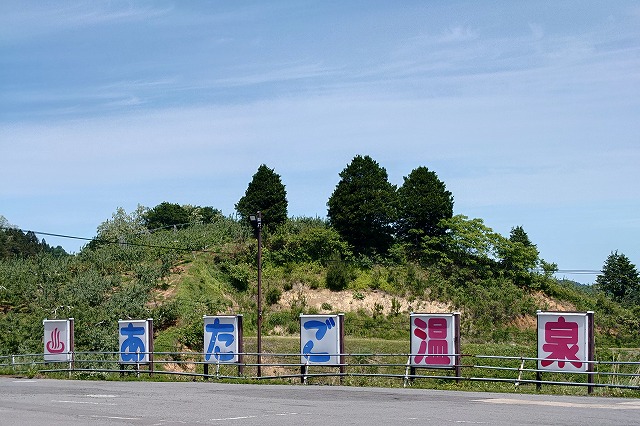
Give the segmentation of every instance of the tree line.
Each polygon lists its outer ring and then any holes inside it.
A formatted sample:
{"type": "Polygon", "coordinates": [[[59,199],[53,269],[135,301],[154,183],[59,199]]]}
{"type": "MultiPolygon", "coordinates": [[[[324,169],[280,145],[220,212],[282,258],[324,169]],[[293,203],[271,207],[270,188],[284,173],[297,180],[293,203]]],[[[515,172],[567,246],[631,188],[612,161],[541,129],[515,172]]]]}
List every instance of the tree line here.
{"type": "Polygon", "coordinates": [[[422,166],[410,172],[398,188],[389,183],[385,169],[368,156],[356,156],[339,175],[340,179],[328,203],[328,218],[288,218],[286,192],[278,173],[262,164],[236,205],[237,216],[225,216],[216,208],[164,202],[152,208],[140,206],[131,213],[120,208],[97,228],[97,236],[76,255],[55,256],[43,249],[47,243],[2,221],[0,245],[11,255],[0,259],[0,326],[5,332],[0,335],[0,354],[37,351],[41,344],[42,318],[73,317],[78,321],[77,344],[84,350],[111,350],[117,335],[113,328],[114,320],[125,317],[153,318],[160,347],[170,351],[185,347],[201,350],[202,315],[238,311],[247,312],[246,329],[255,331],[256,239],[252,237],[249,216],[261,210],[266,225],[263,230],[263,281],[267,305],[266,326],[270,330],[292,330],[299,325],[299,313],[318,313],[320,308],[308,306],[302,291],[290,301],[290,310],[277,305],[280,295],[303,283],[310,288],[351,289],[354,301],[369,289],[383,291],[396,298],[396,304],[384,315],[382,304],[369,311],[347,313],[365,325],[353,328],[353,333],[374,333],[374,324],[383,323],[388,337],[412,308],[400,311],[400,297],[415,307],[419,300],[441,301],[462,312],[469,329],[464,332],[473,338],[501,341],[528,336],[514,330],[513,321],[523,315],[534,315],[536,309],[546,309],[537,297],[541,292],[559,300],[567,300],[578,310],[602,311],[601,330],[616,345],[637,341],[638,317],[638,273],[625,256],[614,252],[593,292],[579,292],[570,284],[559,282],[551,276],[555,265],[544,263],[522,226],[515,226],[508,237],[500,236],[480,220],[453,214],[453,196],[435,173],[422,166]],[[20,248],[7,250],[9,237],[29,241],[20,248]],[[164,299],[164,291],[175,289],[175,295],[164,299]]]}
{"type": "MultiPolygon", "coordinates": [[[[339,174],[340,180],[327,203],[328,209],[327,216],[329,224],[348,245],[354,255],[383,258],[397,256],[431,266],[438,266],[445,271],[454,267],[489,273],[499,271],[521,287],[532,287],[535,281],[534,271],[541,271],[548,277],[557,271],[557,265],[543,260],[522,226],[513,227],[508,238],[496,233],[479,219],[453,214],[454,197],[435,173],[424,166],[416,168],[403,178],[403,183],[399,188],[390,183],[386,169],[369,156],[357,155],[339,174]]],[[[277,173],[263,164],[258,169],[248,186],[245,194],[236,205],[236,210],[244,221],[257,211],[262,212],[266,224],[277,227],[287,221],[287,203],[285,187],[277,173]]],[[[603,292],[618,302],[634,305],[640,303],[640,276],[636,268],[625,255],[616,251],[607,258],[596,283],[603,292]]]]}
{"type": "MultiPolygon", "coordinates": [[[[403,184],[398,187],[389,182],[386,169],[368,155],[356,155],[339,174],[340,179],[327,202],[327,230],[312,238],[324,239],[323,257],[341,261],[366,258],[376,261],[394,259],[398,261],[415,261],[427,266],[434,266],[445,272],[472,270],[475,275],[488,276],[498,273],[508,278],[521,287],[536,287],[536,274],[540,272],[549,278],[557,269],[557,265],[543,260],[521,225],[513,227],[508,238],[495,232],[480,219],[453,214],[454,197],[435,173],[424,166],[418,167],[403,178],[403,184]]],[[[140,207],[129,215],[120,207],[111,219],[102,223],[94,240],[89,244],[90,248],[103,243],[126,243],[132,236],[168,229],[181,229],[197,223],[209,224],[224,218],[222,211],[210,206],[195,206],[164,202],[152,208],[140,207]]],[[[286,190],[279,174],[263,163],[252,177],[244,194],[234,206],[242,223],[248,224],[249,216],[261,211],[267,236],[274,236],[265,243],[285,244],[282,234],[277,232],[288,220],[288,204],[286,190]]],[[[637,304],[640,300],[640,279],[636,268],[625,255],[615,252],[608,257],[596,282],[599,288],[618,302],[637,304]]],[[[44,240],[40,241],[32,231],[24,232],[10,225],[4,217],[0,217],[0,258],[32,256],[42,252],[64,255],[62,247],[51,248],[44,240]]]]}
{"type": "Polygon", "coordinates": [[[41,253],[50,253],[56,255],[67,255],[62,246],[53,247],[47,244],[45,240],[39,240],[35,233],[32,231],[25,232],[10,224],[4,216],[0,216],[0,259],[9,259],[19,257],[27,257],[34,256],[41,253]]]}

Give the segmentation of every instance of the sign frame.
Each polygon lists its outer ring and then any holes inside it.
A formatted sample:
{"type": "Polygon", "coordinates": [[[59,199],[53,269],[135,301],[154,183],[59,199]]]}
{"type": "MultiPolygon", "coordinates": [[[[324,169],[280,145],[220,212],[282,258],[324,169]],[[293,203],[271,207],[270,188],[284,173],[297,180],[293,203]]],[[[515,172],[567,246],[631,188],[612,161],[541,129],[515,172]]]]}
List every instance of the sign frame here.
{"type": "MultiPolygon", "coordinates": [[[[443,368],[459,370],[460,360],[460,312],[453,312],[451,313],[410,313],[410,358],[409,363],[412,368],[443,368]],[[446,338],[441,339],[447,342],[447,351],[442,353],[429,351],[429,341],[435,340],[433,337],[426,339],[430,332],[428,325],[433,320],[445,320],[447,333],[446,338]],[[426,345],[424,353],[420,353],[420,345],[426,345]],[[443,358],[448,358],[448,363],[437,362],[443,358]],[[424,339],[419,337],[418,335],[423,335],[424,339]]],[[[442,328],[442,323],[438,322],[438,333],[442,328]]]]}
{"type": "Polygon", "coordinates": [[[118,320],[118,363],[122,365],[135,365],[146,364],[153,365],[153,319],[147,319],[145,320],[118,320]],[[123,348],[128,339],[137,339],[142,340],[145,350],[143,351],[122,351],[123,348]],[[123,333],[122,330],[126,328],[127,332],[123,333]],[[142,333],[139,332],[142,328],[142,333]]]}
{"type": "Polygon", "coordinates": [[[338,314],[300,314],[300,364],[307,365],[340,366],[342,369],[344,364],[344,313],[338,314]],[[331,340],[324,342],[318,347],[313,341],[317,343],[325,337],[329,333],[334,336],[331,340]],[[311,352],[311,348],[315,348],[317,352],[311,352]],[[309,327],[305,328],[305,324],[309,324],[309,327]]]}
{"type": "Polygon", "coordinates": [[[595,348],[593,318],[594,311],[578,312],[552,311],[537,311],[537,367],[539,371],[573,373],[589,372],[593,371],[593,365],[595,348]],[[553,358],[553,349],[545,351],[545,346],[552,345],[563,347],[572,344],[579,346],[575,353],[576,358],[553,358]],[[564,343],[568,337],[566,333],[575,334],[567,326],[563,326],[567,318],[571,318],[570,324],[577,324],[575,335],[578,341],[564,343]],[[565,335],[559,334],[555,338],[556,343],[545,340],[545,331],[559,330],[559,333],[565,332],[565,335]],[[558,324],[555,329],[547,324],[558,324]]]}
{"type": "Polygon", "coordinates": [[[243,362],[243,325],[242,323],[243,315],[203,315],[203,355],[205,364],[235,364],[243,362]],[[207,325],[215,324],[216,319],[222,325],[233,324],[233,332],[234,340],[232,344],[227,346],[225,349],[230,348],[230,351],[215,351],[217,340],[211,342],[212,332],[207,331],[207,325]],[[214,355],[217,354],[234,354],[231,360],[222,360],[214,355]],[[210,353],[208,348],[212,348],[210,353]]]}
{"type": "Polygon", "coordinates": [[[45,362],[72,362],[74,357],[74,318],[67,319],[53,319],[55,320],[43,319],[44,336],[43,341],[43,357],[45,362]]]}

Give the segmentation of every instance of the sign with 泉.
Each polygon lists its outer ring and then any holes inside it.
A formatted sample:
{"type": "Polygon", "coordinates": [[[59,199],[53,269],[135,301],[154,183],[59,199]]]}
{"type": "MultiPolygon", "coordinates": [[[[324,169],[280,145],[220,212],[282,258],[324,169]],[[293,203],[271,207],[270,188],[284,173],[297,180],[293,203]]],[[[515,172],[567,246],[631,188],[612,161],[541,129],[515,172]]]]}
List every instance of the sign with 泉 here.
{"type": "Polygon", "coordinates": [[[589,322],[592,317],[589,313],[547,312],[538,312],[537,316],[538,350],[538,370],[573,372],[580,372],[587,371],[590,358],[590,326],[589,322]]]}

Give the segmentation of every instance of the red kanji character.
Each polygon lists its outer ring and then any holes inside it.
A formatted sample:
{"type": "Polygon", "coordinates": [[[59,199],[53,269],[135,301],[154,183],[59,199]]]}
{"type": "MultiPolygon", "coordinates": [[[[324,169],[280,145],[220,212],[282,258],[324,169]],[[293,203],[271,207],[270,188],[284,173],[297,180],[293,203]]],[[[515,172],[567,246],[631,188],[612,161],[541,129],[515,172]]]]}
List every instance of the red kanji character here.
{"type": "Polygon", "coordinates": [[[422,340],[418,349],[419,356],[415,356],[415,362],[420,363],[424,358],[424,356],[427,352],[427,334],[425,331],[427,328],[427,323],[423,321],[423,320],[419,318],[415,318],[414,324],[417,328],[414,329],[414,335],[422,340]]]}
{"type": "Polygon", "coordinates": [[[429,354],[424,361],[428,364],[441,365],[449,365],[451,361],[450,357],[442,354],[449,354],[448,346],[448,342],[445,340],[436,339],[432,339],[428,341],[428,352],[429,354]]]}
{"type": "Polygon", "coordinates": [[[430,318],[428,322],[428,333],[429,339],[427,351],[431,355],[426,358],[426,362],[430,364],[443,365],[448,365],[451,363],[451,359],[447,356],[442,356],[449,353],[448,341],[446,340],[448,332],[447,325],[447,320],[444,318],[430,318]]]}
{"type": "Polygon", "coordinates": [[[579,360],[576,353],[579,351],[578,340],[578,324],[574,322],[567,322],[563,316],[560,316],[557,322],[546,322],[544,335],[545,343],[542,347],[543,350],[550,353],[545,360],[540,361],[543,367],[547,367],[557,360],[559,368],[564,368],[566,362],[560,360],[568,360],[577,368],[582,367],[582,362],[574,362],[579,360]]]}
{"type": "Polygon", "coordinates": [[[445,365],[449,365],[451,362],[450,357],[443,355],[448,354],[449,350],[447,339],[447,320],[444,318],[429,318],[428,323],[418,317],[414,321],[415,328],[412,334],[422,340],[418,349],[418,356],[415,357],[415,362],[420,363],[424,360],[426,364],[445,365]]]}
{"type": "Polygon", "coordinates": [[[434,339],[447,339],[447,320],[444,318],[430,318],[428,322],[428,332],[429,338],[434,339]]]}

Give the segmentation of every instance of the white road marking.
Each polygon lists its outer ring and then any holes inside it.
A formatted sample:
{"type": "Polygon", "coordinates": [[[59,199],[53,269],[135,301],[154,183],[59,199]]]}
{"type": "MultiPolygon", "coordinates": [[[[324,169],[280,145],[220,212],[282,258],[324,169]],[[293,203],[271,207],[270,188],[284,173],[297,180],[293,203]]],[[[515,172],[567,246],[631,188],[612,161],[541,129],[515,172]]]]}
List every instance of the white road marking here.
{"type": "Polygon", "coordinates": [[[213,422],[224,421],[239,420],[243,420],[257,418],[264,418],[274,416],[286,416],[299,415],[299,413],[275,413],[273,414],[269,414],[258,416],[254,415],[244,416],[231,417],[223,418],[209,419],[209,421],[213,422]]]}
{"type": "Polygon", "coordinates": [[[101,418],[119,420],[142,420],[142,418],[125,417],[115,416],[104,416],[96,415],[92,415],[88,417],[95,418],[101,418]]]}
{"type": "Polygon", "coordinates": [[[211,419],[208,421],[222,421],[239,420],[255,418],[258,416],[240,416],[238,417],[231,417],[225,418],[211,419]]]}
{"type": "Polygon", "coordinates": [[[89,394],[84,396],[92,398],[116,398],[117,396],[118,395],[106,394],[89,394]]]}
{"type": "Polygon", "coordinates": [[[490,399],[485,399],[475,400],[478,402],[482,402],[496,404],[521,405],[527,405],[548,406],[568,408],[585,408],[608,409],[617,410],[640,409],[640,403],[632,402],[626,402],[606,404],[594,403],[581,403],[557,401],[533,400],[528,400],[504,398],[494,398],[490,399]]]}
{"type": "Polygon", "coordinates": [[[14,380],[11,382],[16,383],[35,383],[38,381],[34,380],[14,380]]]}
{"type": "Polygon", "coordinates": [[[63,400],[52,400],[52,402],[60,403],[77,404],[81,404],[102,405],[115,406],[118,404],[114,403],[105,403],[101,402],[85,401],[64,400],[63,400]]]}

